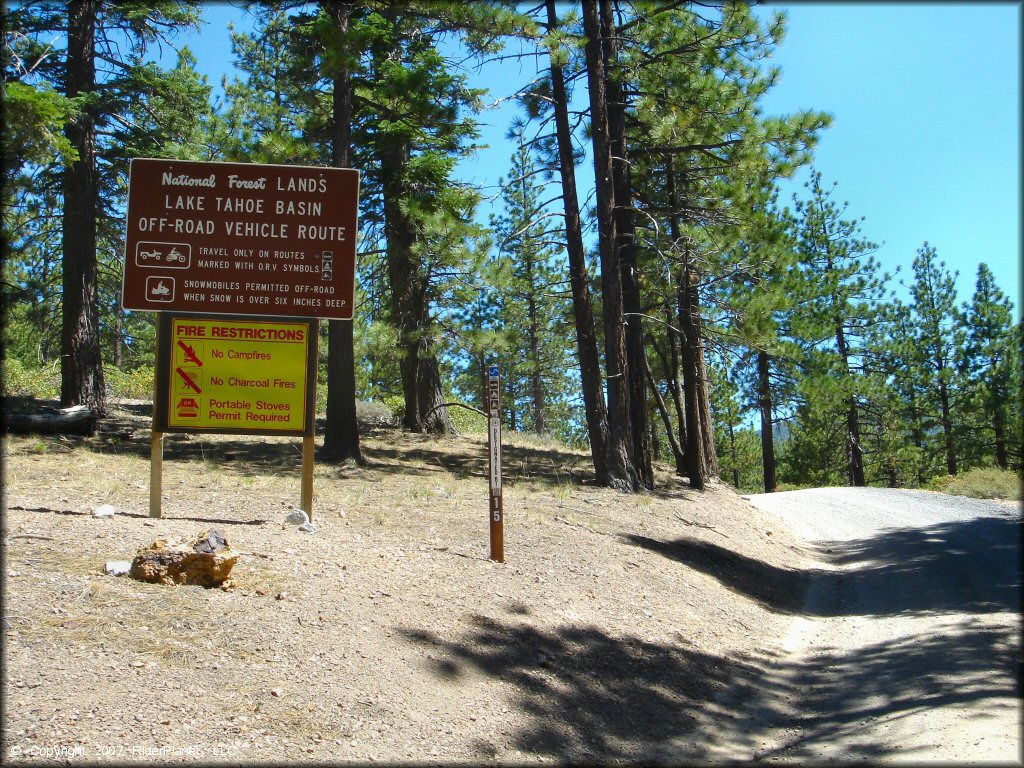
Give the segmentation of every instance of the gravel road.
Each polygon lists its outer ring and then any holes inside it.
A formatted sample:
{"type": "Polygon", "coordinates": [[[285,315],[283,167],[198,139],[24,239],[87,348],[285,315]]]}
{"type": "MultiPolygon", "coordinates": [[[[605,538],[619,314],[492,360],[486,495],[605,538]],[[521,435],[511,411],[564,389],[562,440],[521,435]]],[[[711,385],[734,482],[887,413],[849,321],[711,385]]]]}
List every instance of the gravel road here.
{"type": "Polygon", "coordinates": [[[868,488],[827,488],[751,496],[750,503],[773,514],[807,542],[811,556],[802,573],[765,571],[765,580],[807,587],[802,604],[777,601],[776,609],[795,616],[780,649],[767,650],[759,660],[761,675],[744,681],[711,708],[709,723],[718,715],[719,731],[711,758],[781,761],[967,761],[1021,764],[1020,645],[1021,569],[1019,505],[915,491],[868,488]]]}

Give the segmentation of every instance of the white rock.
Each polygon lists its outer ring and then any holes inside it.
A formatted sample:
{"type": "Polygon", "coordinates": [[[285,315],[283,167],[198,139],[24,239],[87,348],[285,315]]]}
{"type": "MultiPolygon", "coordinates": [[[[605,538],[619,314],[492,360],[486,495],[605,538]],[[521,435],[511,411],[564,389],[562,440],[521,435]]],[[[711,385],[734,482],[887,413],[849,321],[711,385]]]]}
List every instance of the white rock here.
{"type": "Polygon", "coordinates": [[[106,574],[117,576],[125,575],[129,573],[131,566],[131,561],[107,561],[104,570],[106,574]]]}
{"type": "Polygon", "coordinates": [[[104,504],[93,511],[93,516],[99,518],[113,517],[115,513],[115,507],[110,504],[104,504]]]}
{"type": "Polygon", "coordinates": [[[315,533],[317,529],[314,522],[309,521],[299,525],[298,530],[309,533],[315,533]]]}
{"type": "Polygon", "coordinates": [[[297,525],[308,524],[310,521],[307,513],[302,510],[294,510],[287,515],[284,519],[285,524],[297,525]]]}

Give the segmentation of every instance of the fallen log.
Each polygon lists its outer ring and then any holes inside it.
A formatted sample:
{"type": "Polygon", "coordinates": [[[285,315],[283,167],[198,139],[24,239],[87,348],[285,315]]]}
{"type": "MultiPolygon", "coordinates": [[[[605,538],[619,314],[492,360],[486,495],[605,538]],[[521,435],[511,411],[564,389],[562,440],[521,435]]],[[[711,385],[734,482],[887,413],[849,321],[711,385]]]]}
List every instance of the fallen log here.
{"type": "Polygon", "coordinates": [[[4,431],[17,434],[66,434],[91,436],[95,434],[98,416],[95,411],[87,406],[81,405],[57,410],[53,409],[40,413],[18,413],[4,412],[3,417],[4,431]]]}

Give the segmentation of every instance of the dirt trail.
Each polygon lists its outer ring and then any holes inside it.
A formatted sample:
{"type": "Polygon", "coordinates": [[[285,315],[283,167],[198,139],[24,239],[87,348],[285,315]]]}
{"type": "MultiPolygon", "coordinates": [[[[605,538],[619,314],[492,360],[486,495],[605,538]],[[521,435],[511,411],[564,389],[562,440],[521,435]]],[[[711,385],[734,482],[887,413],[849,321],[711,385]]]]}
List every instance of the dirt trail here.
{"type": "Polygon", "coordinates": [[[751,497],[751,503],[778,516],[817,549],[817,563],[809,571],[806,599],[763,679],[749,686],[743,716],[730,718],[732,727],[712,756],[725,758],[812,761],[852,760],[929,762],[953,760],[1021,764],[1021,710],[1018,674],[1020,662],[1020,506],[917,491],[877,489],[830,488],[751,497]]]}

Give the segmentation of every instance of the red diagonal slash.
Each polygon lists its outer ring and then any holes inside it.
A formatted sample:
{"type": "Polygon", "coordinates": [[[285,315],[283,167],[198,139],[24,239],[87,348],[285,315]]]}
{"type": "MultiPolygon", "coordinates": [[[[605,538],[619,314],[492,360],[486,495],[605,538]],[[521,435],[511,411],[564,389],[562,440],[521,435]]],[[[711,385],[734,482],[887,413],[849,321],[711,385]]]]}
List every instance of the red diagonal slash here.
{"type": "Polygon", "coordinates": [[[201,393],[201,389],[189,375],[183,371],[181,367],[177,367],[176,371],[183,379],[186,385],[192,389],[197,393],[201,393]]]}
{"type": "Polygon", "coordinates": [[[183,350],[185,354],[185,362],[194,362],[197,366],[202,367],[202,362],[198,359],[192,346],[186,344],[180,339],[176,342],[183,350]]]}

